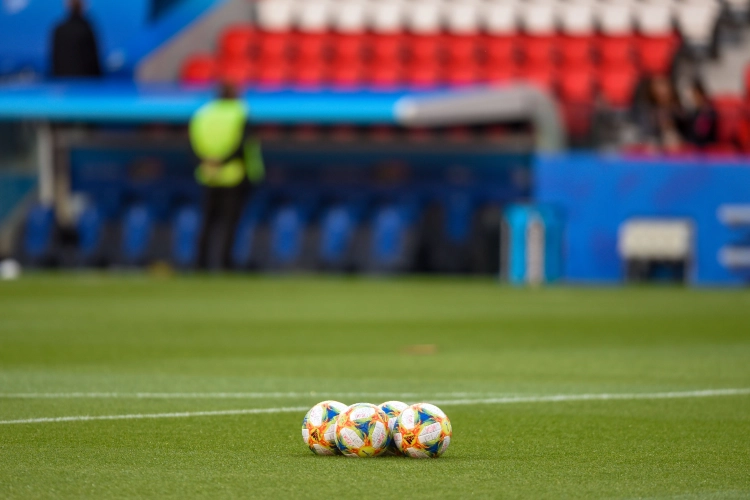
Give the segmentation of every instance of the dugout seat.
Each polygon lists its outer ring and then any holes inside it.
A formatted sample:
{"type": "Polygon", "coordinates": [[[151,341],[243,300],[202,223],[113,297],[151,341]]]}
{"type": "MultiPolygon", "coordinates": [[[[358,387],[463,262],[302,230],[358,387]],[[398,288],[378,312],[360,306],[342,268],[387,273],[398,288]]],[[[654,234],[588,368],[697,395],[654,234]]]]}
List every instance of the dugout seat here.
{"type": "Polygon", "coordinates": [[[23,230],[23,235],[20,252],[20,259],[24,264],[34,266],[45,266],[53,264],[55,260],[56,246],[56,224],[54,210],[50,207],[40,205],[36,205],[29,212],[26,219],[23,230]]]}
{"type": "Polygon", "coordinates": [[[94,205],[90,205],[83,210],[76,223],[76,229],[78,238],[77,255],[79,263],[83,265],[100,265],[105,263],[106,256],[105,241],[105,219],[99,208],[94,205]]]}
{"type": "Polygon", "coordinates": [[[150,212],[146,206],[142,204],[136,204],[127,209],[122,221],[121,238],[120,258],[123,264],[130,265],[144,265],[149,259],[153,233],[154,229],[154,221],[150,212]]]}
{"type": "Polygon", "coordinates": [[[198,249],[202,218],[200,210],[194,206],[185,206],[178,210],[172,226],[172,260],[179,268],[193,268],[197,261],[199,248],[198,249]]]}

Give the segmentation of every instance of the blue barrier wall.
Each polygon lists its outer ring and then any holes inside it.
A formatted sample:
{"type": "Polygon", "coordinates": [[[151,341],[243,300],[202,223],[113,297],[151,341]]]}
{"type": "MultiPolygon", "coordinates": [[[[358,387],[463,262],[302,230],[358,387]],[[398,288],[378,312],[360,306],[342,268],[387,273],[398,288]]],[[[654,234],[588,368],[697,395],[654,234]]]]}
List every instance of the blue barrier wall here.
{"type": "Polygon", "coordinates": [[[750,160],[739,161],[698,158],[674,160],[637,158],[632,159],[616,156],[602,156],[591,154],[571,154],[538,158],[535,176],[536,198],[538,202],[553,204],[561,209],[565,219],[564,272],[566,279],[576,282],[621,282],[624,277],[624,267],[617,253],[618,230],[621,223],[632,217],[676,217],[693,219],[696,228],[695,259],[692,282],[703,285],[722,284],[740,284],[747,281],[747,275],[725,268],[719,261],[719,252],[727,245],[748,245],[749,230],[742,231],[724,226],[718,218],[718,207],[727,204],[750,204],[750,160]]]}
{"type": "MultiPolygon", "coordinates": [[[[130,0],[124,1],[90,0],[87,15],[93,23],[100,42],[100,54],[104,68],[112,75],[129,77],[141,59],[210,9],[222,3],[226,0],[177,0],[155,17],[153,0],[130,0]]],[[[65,0],[4,0],[0,5],[0,75],[30,70],[40,74],[47,74],[51,33],[55,25],[65,17],[65,0]]]]}

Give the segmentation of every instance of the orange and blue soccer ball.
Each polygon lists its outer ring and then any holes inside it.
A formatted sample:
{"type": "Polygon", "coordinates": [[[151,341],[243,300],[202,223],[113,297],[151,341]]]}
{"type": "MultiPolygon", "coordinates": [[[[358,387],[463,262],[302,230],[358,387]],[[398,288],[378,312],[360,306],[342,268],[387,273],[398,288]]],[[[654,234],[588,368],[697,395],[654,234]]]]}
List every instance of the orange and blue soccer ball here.
{"type": "Polygon", "coordinates": [[[443,411],[434,405],[426,403],[419,403],[410,406],[402,411],[393,430],[393,439],[399,451],[410,457],[417,458],[437,458],[445,452],[450,444],[452,433],[452,429],[450,421],[443,411]]]}
{"type": "MultiPolygon", "coordinates": [[[[399,401],[388,401],[377,406],[385,413],[388,418],[388,428],[390,433],[392,434],[400,413],[410,405],[399,401]]],[[[388,455],[400,455],[401,453],[397,448],[394,441],[391,439],[391,443],[386,453],[388,455]]]]}
{"type": "Polygon", "coordinates": [[[305,416],[302,423],[302,437],[306,445],[315,453],[319,455],[333,455],[339,453],[335,437],[336,422],[340,414],[348,408],[345,404],[335,401],[324,401],[312,407],[305,416]]]}
{"type": "Polygon", "coordinates": [[[388,427],[388,418],[384,411],[372,404],[366,403],[358,403],[351,406],[340,414],[336,422],[336,442],[340,451],[347,457],[376,457],[385,453],[391,441],[391,434],[388,427]]]}

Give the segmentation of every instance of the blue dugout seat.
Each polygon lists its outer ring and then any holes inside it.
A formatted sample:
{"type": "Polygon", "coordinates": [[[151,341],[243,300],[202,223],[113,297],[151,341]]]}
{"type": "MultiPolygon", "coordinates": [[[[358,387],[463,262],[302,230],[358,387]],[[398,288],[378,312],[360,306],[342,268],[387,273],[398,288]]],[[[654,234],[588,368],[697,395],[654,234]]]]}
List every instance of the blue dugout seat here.
{"type": "Polygon", "coordinates": [[[198,246],[202,220],[202,216],[200,210],[194,206],[186,206],[179,209],[173,221],[172,230],[172,260],[178,266],[184,268],[189,268],[194,266],[198,257],[198,246]]]}
{"type": "Polygon", "coordinates": [[[105,221],[103,215],[97,206],[91,205],[84,209],[77,222],[76,227],[78,238],[78,259],[81,264],[97,264],[103,259],[104,250],[103,249],[104,241],[105,221]]]}
{"type": "Polygon", "coordinates": [[[370,244],[367,261],[364,266],[367,270],[377,272],[391,272],[407,270],[413,263],[415,244],[415,237],[413,233],[413,227],[419,216],[421,205],[418,199],[410,199],[398,204],[387,205],[378,210],[372,222],[370,244]]]}
{"type": "Polygon", "coordinates": [[[123,262],[132,265],[143,264],[148,260],[150,247],[154,225],[153,219],[148,209],[145,205],[139,204],[130,207],[126,212],[122,221],[122,233],[121,256],[123,262]]]}
{"type": "Polygon", "coordinates": [[[27,217],[24,228],[24,236],[22,242],[22,258],[27,264],[36,265],[43,265],[50,264],[54,258],[55,250],[55,241],[56,225],[54,212],[52,208],[40,205],[36,205],[30,211],[27,217]]]}
{"type": "Polygon", "coordinates": [[[317,207],[317,198],[309,197],[294,204],[288,204],[281,206],[271,221],[270,233],[270,264],[272,268],[288,268],[304,266],[311,257],[307,252],[307,233],[308,227],[317,207]]]}
{"type": "Polygon", "coordinates": [[[257,264],[258,260],[257,243],[259,230],[262,223],[266,216],[270,200],[268,193],[261,191],[255,193],[250,201],[246,206],[237,226],[232,249],[232,262],[235,267],[243,269],[247,269],[252,267],[257,264]]]}

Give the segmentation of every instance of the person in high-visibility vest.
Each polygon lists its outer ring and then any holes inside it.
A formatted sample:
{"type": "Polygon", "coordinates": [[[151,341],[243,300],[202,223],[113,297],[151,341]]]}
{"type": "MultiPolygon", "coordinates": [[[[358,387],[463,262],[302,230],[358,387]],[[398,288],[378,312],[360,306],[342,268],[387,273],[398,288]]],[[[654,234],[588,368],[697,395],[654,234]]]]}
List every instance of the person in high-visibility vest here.
{"type": "Polygon", "coordinates": [[[229,84],[223,84],[218,98],[201,107],[192,118],[189,127],[189,134],[192,147],[200,162],[195,173],[197,181],[205,187],[203,219],[199,242],[198,268],[209,268],[209,255],[216,240],[221,258],[221,266],[226,269],[231,267],[231,251],[237,224],[253,187],[263,180],[265,173],[259,142],[254,138],[248,136],[247,129],[249,114],[246,104],[238,98],[237,90],[229,84]]]}

